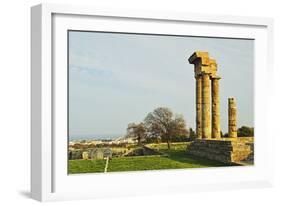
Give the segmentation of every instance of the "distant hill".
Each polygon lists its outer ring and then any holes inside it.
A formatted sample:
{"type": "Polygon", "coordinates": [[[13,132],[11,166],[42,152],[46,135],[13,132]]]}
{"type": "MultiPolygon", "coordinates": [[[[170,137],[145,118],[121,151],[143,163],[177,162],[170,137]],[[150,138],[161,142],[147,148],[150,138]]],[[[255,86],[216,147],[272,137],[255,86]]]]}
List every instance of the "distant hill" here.
{"type": "Polygon", "coordinates": [[[88,140],[92,139],[99,140],[112,140],[125,136],[124,134],[95,134],[91,135],[71,135],[69,138],[69,140],[88,140]]]}

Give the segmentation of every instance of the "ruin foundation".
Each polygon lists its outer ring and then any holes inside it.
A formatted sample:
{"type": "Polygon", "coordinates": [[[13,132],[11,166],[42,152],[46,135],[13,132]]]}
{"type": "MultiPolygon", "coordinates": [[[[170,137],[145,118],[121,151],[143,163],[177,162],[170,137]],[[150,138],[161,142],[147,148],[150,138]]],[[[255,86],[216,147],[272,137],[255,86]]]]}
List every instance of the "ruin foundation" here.
{"type": "Polygon", "coordinates": [[[254,146],[252,137],[242,137],[240,138],[232,138],[210,139],[197,139],[189,145],[187,149],[187,153],[196,156],[225,163],[230,164],[234,163],[239,164],[245,163],[252,164],[254,160],[254,153],[253,148],[254,146]]]}

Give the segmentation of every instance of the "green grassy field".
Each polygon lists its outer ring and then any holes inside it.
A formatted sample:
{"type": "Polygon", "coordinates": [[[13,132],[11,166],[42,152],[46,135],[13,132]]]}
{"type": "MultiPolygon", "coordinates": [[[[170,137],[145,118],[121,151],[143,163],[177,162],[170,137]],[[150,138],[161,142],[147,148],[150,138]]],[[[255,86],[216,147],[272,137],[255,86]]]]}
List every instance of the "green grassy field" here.
{"type": "MultiPolygon", "coordinates": [[[[162,169],[170,169],[191,168],[214,167],[222,166],[226,166],[225,164],[218,162],[204,159],[192,156],[186,154],[186,147],[188,143],[173,143],[171,146],[171,150],[167,150],[167,144],[161,143],[163,144],[151,144],[145,145],[151,148],[160,151],[168,156],[142,156],[126,157],[122,157],[112,158],[109,162],[108,168],[107,172],[128,171],[155,170],[162,169]]],[[[83,173],[87,173],[104,172],[104,169],[106,160],[69,160],[69,173],[72,174],[83,173]]]]}

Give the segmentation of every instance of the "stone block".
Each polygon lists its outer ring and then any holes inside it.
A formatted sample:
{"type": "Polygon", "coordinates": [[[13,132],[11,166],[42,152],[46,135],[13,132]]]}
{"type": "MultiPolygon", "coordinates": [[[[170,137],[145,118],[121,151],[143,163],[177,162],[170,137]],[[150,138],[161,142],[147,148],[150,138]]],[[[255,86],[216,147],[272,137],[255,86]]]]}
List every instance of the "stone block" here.
{"type": "Polygon", "coordinates": [[[89,159],[89,155],[87,151],[84,151],[82,154],[82,158],[85,160],[89,159]]]}
{"type": "Polygon", "coordinates": [[[242,161],[248,160],[253,160],[254,154],[253,148],[253,144],[250,143],[245,141],[240,141],[235,138],[231,139],[230,138],[228,139],[221,139],[217,140],[211,139],[206,140],[202,139],[198,139],[191,143],[187,148],[187,153],[190,154],[208,159],[214,160],[230,164],[234,163],[238,163],[242,161]]]}

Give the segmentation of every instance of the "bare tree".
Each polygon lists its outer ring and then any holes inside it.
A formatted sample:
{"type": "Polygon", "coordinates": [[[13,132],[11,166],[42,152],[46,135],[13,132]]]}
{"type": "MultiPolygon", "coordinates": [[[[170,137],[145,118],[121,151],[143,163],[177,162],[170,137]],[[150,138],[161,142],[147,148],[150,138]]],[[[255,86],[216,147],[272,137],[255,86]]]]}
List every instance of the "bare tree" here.
{"type": "Polygon", "coordinates": [[[142,123],[132,123],[128,124],[127,131],[127,136],[129,137],[133,137],[137,139],[139,145],[141,144],[141,140],[142,141],[145,139],[146,135],[146,129],[144,123],[140,122],[142,123]]]}
{"type": "Polygon", "coordinates": [[[148,114],[144,121],[149,137],[160,137],[163,141],[167,142],[168,149],[170,149],[170,145],[172,137],[181,136],[186,136],[188,135],[188,131],[186,127],[185,121],[182,115],[173,115],[172,111],[169,108],[159,107],[152,112],[148,114]]]}

